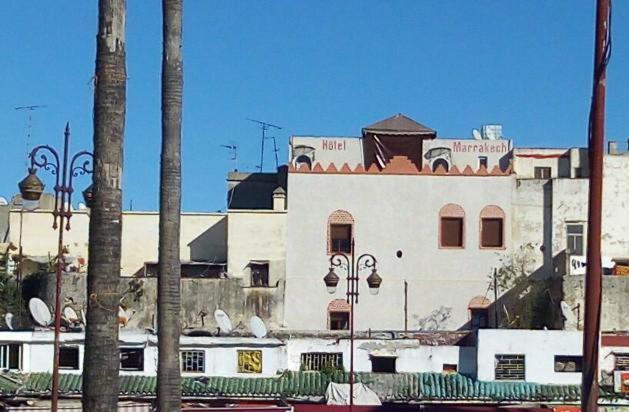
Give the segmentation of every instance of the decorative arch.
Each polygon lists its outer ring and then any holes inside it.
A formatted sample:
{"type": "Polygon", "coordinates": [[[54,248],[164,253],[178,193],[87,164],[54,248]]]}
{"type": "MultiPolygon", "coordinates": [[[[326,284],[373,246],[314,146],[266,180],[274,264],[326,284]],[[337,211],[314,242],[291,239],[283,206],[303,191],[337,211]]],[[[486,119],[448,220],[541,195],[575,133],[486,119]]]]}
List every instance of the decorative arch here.
{"type": "Polygon", "coordinates": [[[442,207],[439,212],[439,248],[454,249],[462,249],[465,245],[464,238],[465,240],[465,211],[459,204],[449,203],[442,207]]]}
{"type": "Polygon", "coordinates": [[[505,234],[505,214],[503,209],[496,205],[487,205],[482,209],[480,213],[479,244],[481,249],[503,249],[505,244],[504,240],[505,234]]]}
{"type": "Polygon", "coordinates": [[[333,330],[345,330],[349,329],[349,325],[351,314],[351,305],[344,299],[334,299],[328,304],[327,311],[327,325],[328,329],[333,330]]]}
{"type": "Polygon", "coordinates": [[[353,239],[354,229],[354,217],[347,211],[338,209],[330,214],[328,218],[327,231],[327,249],[329,254],[338,253],[351,253],[351,239],[353,239]]]}
{"type": "Polygon", "coordinates": [[[472,329],[485,328],[489,326],[489,308],[491,304],[490,300],[483,296],[474,296],[468,304],[468,311],[470,323],[472,329]]]}

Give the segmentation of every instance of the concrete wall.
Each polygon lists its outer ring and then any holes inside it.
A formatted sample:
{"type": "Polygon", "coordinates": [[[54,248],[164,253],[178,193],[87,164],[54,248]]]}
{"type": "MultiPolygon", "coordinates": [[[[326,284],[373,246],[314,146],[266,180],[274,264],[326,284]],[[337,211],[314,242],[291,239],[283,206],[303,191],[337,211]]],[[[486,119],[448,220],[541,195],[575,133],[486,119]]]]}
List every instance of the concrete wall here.
{"type": "Polygon", "coordinates": [[[579,384],[581,380],[581,373],[559,372],[554,372],[554,356],[559,355],[567,355],[580,356],[582,352],[582,334],[578,332],[533,330],[505,330],[486,329],[478,331],[477,350],[478,379],[492,381],[495,377],[495,355],[500,354],[520,354],[525,355],[525,378],[527,382],[533,382],[543,384],[579,384]]]}
{"type": "Polygon", "coordinates": [[[360,300],[355,316],[357,329],[404,329],[404,281],[408,281],[408,329],[431,329],[448,330],[462,328],[468,321],[468,303],[475,296],[484,296],[488,289],[488,276],[499,261],[501,255],[511,250],[511,196],[514,180],[512,176],[495,177],[312,174],[289,173],[289,201],[287,255],[287,284],[285,326],[289,328],[310,329],[327,329],[327,305],[334,299],[345,299],[345,274],[338,271],[341,281],[336,294],[329,296],[322,280],[330,267],[327,249],[327,223],[329,215],[337,209],[342,209],[352,214],[355,220],[354,233],[357,254],[372,253],[378,260],[378,271],[383,280],[379,296],[370,296],[365,279],[368,274],[363,269],[359,284],[360,300]],[[439,214],[441,207],[449,203],[460,204],[465,211],[465,249],[441,249],[438,244],[439,214]],[[479,213],[485,205],[498,205],[505,211],[505,249],[479,249],[479,213]],[[402,258],[397,258],[397,251],[402,251],[402,258]]]}
{"type": "Polygon", "coordinates": [[[285,276],[286,254],[286,211],[242,211],[230,210],[228,221],[228,252],[227,257],[229,277],[243,278],[243,285],[247,286],[251,284],[251,276],[249,264],[252,260],[269,261],[269,285],[274,286],[284,282],[285,276]]]}
{"type": "MultiPolygon", "coordinates": [[[[358,372],[372,372],[371,356],[392,356],[397,358],[396,365],[396,372],[434,372],[439,373],[443,372],[443,364],[456,364],[460,373],[474,375],[476,367],[475,358],[475,351],[473,347],[446,346],[424,346],[414,339],[392,340],[360,339],[355,341],[354,346],[355,351],[354,370],[358,372]]],[[[309,352],[321,352],[328,353],[339,352],[343,353],[343,365],[345,370],[350,370],[350,343],[349,339],[294,338],[286,341],[287,361],[286,367],[290,370],[299,370],[301,363],[301,354],[309,352]]]]}
{"type": "MultiPolygon", "coordinates": [[[[182,260],[196,260],[216,262],[227,262],[227,223],[226,214],[212,213],[183,213],[181,219],[181,239],[180,244],[182,260]]],[[[124,212],[122,230],[122,251],[121,272],[122,276],[131,276],[142,270],[146,261],[157,261],[159,232],[159,214],[155,212],[124,212]]],[[[28,212],[10,211],[10,241],[17,245],[19,241],[21,228],[23,250],[25,255],[38,256],[57,255],[57,232],[52,229],[52,217],[50,211],[40,211],[28,212]]],[[[89,222],[89,215],[87,211],[74,211],[71,221],[71,230],[64,233],[64,244],[67,245],[71,256],[82,257],[87,261],[88,254],[89,222]]]]}
{"type": "MultiPolygon", "coordinates": [[[[234,327],[248,332],[250,317],[256,315],[263,319],[269,329],[280,328],[282,320],[282,302],[284,291],[284,283],[275,288],[243,288],[242,279],[185,278],[181,281],[182,305],[182,327],[215,331],[218,327],[213,316],[215,309],[220,308],[229,315],[234,327]]],[[[142,329],[155,327],[157,310],[157,278],[128,278],[120,277],[118,290],[123,297],[122,304],[130,316],[126,329],[142,329]],[[125,293],[129,288],[129,281],[140,284],[139,293],[125,293]]],[[[78,312],[87,307],[86,298],[86,274],[69,273],[63,276],[62,293],[62,302],[71,297],[74,303],[67,303],[78,312]]],[[[37,295],[50,305],[54,302],[55,284],[55,274],[40,274],[27,277],[24,284],[26,299],[37,295]]],[[[24,326],[32,326],[30,319],[26,318],[20,323],[24,326]]]]}

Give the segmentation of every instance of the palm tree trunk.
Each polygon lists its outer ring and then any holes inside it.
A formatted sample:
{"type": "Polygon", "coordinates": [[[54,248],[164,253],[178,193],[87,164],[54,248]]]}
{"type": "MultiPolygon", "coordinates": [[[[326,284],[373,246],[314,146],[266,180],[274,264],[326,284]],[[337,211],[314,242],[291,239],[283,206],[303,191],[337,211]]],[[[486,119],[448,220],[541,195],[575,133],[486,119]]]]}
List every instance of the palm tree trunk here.
{"type": "Polygon", "coordinates": [[[181,379],[179,355],[179,340],[181,332],[180,315],[181,311],[180,298],[180,246],[181,170],[181,132],[182,110],[183,68],[181,48],[182,44],[182,0],[162,0],[163,18],[162,98],[162,140],[160,202],[158,302],[158,377],[157,390],[159,411],[168,412],[181,410],[181,379]]]}
{"type": "Polygon", "coordinates": [[[117,315],[119,299],[116,290],[120,273],[121,243],[123,145],[125,118],[126,90],[125,41],[125,0],[99,0],[99,5],[93,122],[94,126],[94,171],[93,175],[94,193],[89,229],[89,261],[87,286],[88,302],[83,371],[83,410],[92,412],[117,410],[119,388],[118,373],[119,367],[118,326],[117,315]]]}

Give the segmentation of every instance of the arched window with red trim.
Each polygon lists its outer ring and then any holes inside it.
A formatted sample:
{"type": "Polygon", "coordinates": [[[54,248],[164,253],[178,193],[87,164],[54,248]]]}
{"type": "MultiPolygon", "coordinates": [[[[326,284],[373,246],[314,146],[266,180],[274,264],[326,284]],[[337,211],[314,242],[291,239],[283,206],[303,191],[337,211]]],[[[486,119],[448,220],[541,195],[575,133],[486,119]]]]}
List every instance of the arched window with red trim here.
{"type": "Polygon", "coordinates": [[[354,220],[353,216],[348,212],[343,210],[336,210],[328,217],[328,253],[351,253],[352,237],[353,239],[354,220]]]}
{"type": "Polygon", "coordinates": [[[439,213],[439,248],[464,248],[464,227],[465,213],[462,207],[456,204],[451,203],[443,206],[439,213]]]}
{"type": "Polygon", "coordinates": [[[488,205],[481,210],[480,217],[480,248],[499,249],[504,248],[505,214],[503,210],[499,206],[493,205],[488,205]]]}

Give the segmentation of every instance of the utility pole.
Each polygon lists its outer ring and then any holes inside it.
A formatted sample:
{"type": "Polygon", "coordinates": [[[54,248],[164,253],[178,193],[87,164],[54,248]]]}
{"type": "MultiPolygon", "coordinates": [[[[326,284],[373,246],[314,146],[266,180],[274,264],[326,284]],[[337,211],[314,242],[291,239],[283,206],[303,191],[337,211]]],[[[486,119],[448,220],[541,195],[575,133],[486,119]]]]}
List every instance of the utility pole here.
{"type": "Polygon", "coordinates": [[[584,322],[582,387],[581,408],[583,412],[597,412],[599,395],[598,376],[599,348],[602,286],[601,237],[603,174],[604,133],[606,78],[606,69],[611,50],[610,7],[610,0],[597,0],[593,86],[592,103],[589,122],[589,160],[590,164],[587,254],[587,263],[585,285],[585,307],[584,322]]]}
{"type": "Polygon", "coordinates": [[[493,278],[494,300],[494,326],[497,330],[498,328],[498,285],[497,280],[498,276],[496,267],[495,269],[494,267],[493,278]]]}

